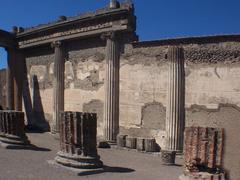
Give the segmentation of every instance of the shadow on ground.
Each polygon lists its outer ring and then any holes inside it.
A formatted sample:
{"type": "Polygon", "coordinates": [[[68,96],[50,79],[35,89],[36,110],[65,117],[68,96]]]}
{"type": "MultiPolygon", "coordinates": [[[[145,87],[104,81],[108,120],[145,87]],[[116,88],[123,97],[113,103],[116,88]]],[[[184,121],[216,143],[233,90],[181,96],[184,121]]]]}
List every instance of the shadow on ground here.
{"type": "Polygon", "coordinates": [[[22,146],[8,145],[6,148],[6,149],[17,150],[19,149],[24,150],[39,151],[46,152],[51,151],[51,149],[40,147],[34,145],[22,146]]]}
{"type": "Polygon", "coordinates": [[[130,173],[136,171],[133,169],[121,167],[115,167],[103,166],[103,168],[95,170],[86,171],[79,173],[78,172],[78,176],[85,176],[98,174],[105,173],[130,173]]]}

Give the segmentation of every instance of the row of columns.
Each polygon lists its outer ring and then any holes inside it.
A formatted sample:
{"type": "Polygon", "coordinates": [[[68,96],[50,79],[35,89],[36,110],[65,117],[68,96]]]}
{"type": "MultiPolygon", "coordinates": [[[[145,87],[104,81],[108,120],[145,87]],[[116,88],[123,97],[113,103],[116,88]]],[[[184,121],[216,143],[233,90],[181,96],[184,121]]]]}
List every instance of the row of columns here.
{"type": "MultiPolygon", "coordinates": [[[[168,51],[169,67],[169,73],[167,97],[167,112],[166,121],[167,143],[166,149],[177,151],[182,151],[183,142],[184,120],[184,66],[184,56],[183,49],[175,46],[171,46],[168,51]]],[[[106,80],[104,117],[105,123],[105,140],[111,143],[116,142],[116,138],[119,131],[119,73],[120,53],[119,40],[115,32],[112,32],[103,34],[102,38],[106,39],[106,75],[105,82],[106,80]]],[[[65,57],[64,46],[62,42],[57,41],[58,42],[51,43],[55,53],[54,65],[53,94],[53,124],[51,129],[53,133],[59,132],[60,112],[64,110],[64,77],[65,57]]],[[[20,71],[23,67],[21,69],[21,60],[17,60],[22,56],[15,48],[7,48],[8,56],[7,81],[7,106],[9,109],[22,110],[21,100],[22,96],[22,92],[20,71]]]]}
{"type": "MultiPolygon", "coordinates": [[[[181,151],[183,147],[184,115],[184,60],[183,49],[175,46],[171,46],[168,51],[169,67],[169,72],[167,100],[166,133],[167,131],[167,144],[166,149],[171,150],[177,151],[181,151]]],[[[119,131],[119,71],[120,53],[119,40],[114,32],[103,34],[102,38],[106,40],[106,64],[105,103],[104,114],[105,140],[111,143],[116,142],[116,138],[119,131]]],[[[54,101],[53,120],[52,133],[59,132],[60,112],[64,110],[64,50],[62,42],[55,42],[51,45],[55,50],[55,56],[54,65],[55,69],[54,76],[54,88],[53,95],[54,101]]]]}
{"type": "MultiPolygon", "coordinates": [[[[116,142],[116,138],[119,131],[119,64],[120,56],[119,45],[116,33],[114,32],[109,32],[101,36],[106,42],[106,78],[105,101],[105,110],[104,114],[105,124],[105,139],[110,143],[116,142]]],[[[65,62],[64,57],[65,57],[64,46],[60,41],[52,43],[52,46],[54,49],[55,56],[54,61],[54,68],[53,91],[53,124],[51,129],[52,133],[59,133],[60,112],[64,110],[64,67],[65,62]]]]}

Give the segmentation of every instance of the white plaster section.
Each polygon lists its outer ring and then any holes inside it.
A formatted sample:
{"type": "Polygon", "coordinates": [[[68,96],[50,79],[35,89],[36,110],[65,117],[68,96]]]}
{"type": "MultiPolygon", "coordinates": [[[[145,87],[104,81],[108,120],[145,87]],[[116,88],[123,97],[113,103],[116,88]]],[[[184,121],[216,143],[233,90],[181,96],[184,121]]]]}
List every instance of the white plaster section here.
{"type": "Polygon", "coordinates": [[[204,105],[210,108],[214,109],[218,108],[220,103],[227,104],[225,103],[234,104],[240,106],[240,85],[239,81],[240,75],[240,67],[236,66],[237,67],[229,66],[220,66],[222,67],[214,66],[210,67],[200,67],[188,68],[190,74],[186,78],[186,108],[193,104],[204,105]]]}
{"type": "Polygon", "coordinates": [[[54,73],[54,63],[51,63],[49,67],[49,74],[53,75],[54,73]]]}
{"type": "MultiPolygon", "coordinates": [[[[78,89],[65,89],[65,111],[78,111],[82,112],[83,110],[83,105],[84,103],[88,103],[93,99],[97,99],[102,101],[103,103],[104,101],[105,94],[104,90],[104,86],[103,86],[97,91],[89,91],[78,89]]],[[[103,136],[104,131],[103,127],[104,129],[103,123],[97,130],[98,136],[103,136]]]]}
{"type": "Polygon", "coordinates": [[[133,127],[139,127],[141,123],[141,114],[142,106],[146,103],[152,102],[156,101],[157,102],[161,102],[166,107],[166,101],[167,79],[167,64],[160,67],[153,64],[150,66],[144,66],[143,64],[139,64],[131,65],[125,64],[121,66],[120,73],[120,126],[124,126],[128,128],[133,127]]]}
{"type": "Polygon", "coordinates": [[[81,80],[83,80],[90,76],[91,75],[91,71],[99,71],[99,81],[103,81],[105,77],[104,64],[103,62],[96,62],[92,60],[94,59],[90,58],[84,62],[79,62],[77,66],[77,78],[81,80]]]}
{"type": "Polygon", "coordinates": [[[47,69],[45,65],[33,65],[30,70],[30,76],[36,75],[38,79],[39,82],[44,82],[46,77],[47,69]]]}
{"type": "Polygon", "coordinates": [[[74,75],[73,66],[72,62],[68,61],[66,62],[65,63],[65,79],[69,80],[73,80],[74,79],[74,75]]]}

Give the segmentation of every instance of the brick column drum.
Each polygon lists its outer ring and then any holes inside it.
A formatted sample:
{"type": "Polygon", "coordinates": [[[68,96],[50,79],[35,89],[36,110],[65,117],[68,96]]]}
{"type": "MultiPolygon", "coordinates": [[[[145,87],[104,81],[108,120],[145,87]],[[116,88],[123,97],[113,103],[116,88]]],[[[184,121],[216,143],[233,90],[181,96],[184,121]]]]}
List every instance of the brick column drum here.
{"type": "Polygon", "coordinates": [[[64,71],[65,67],[64,54],[63,46],[62,42],[58,41],[53,43],[52,42],[52,46],[55,50],[54,69],[53,89],[53,124],[51,130],[52,133],[58,133],[59,131],[60,112],[63,111],[64,111],[64,71]]]}
{"type": "Polygon", "coordinates": [[[97,116],[96,114],[76,112],[61,112],[60,131],[60,150],[57,155],[59,155],[55,159],[56,162],[62,165],[75,168],[85,169],[89,169],[102,167],[103,163],[100,160],[100,156],[98,155],[96,146],[97,146],[96,136],[97,130],[97,116]]]}
{"type": "Polygon", "coordinates": [[[24,128],[25,127],[24,120],[24,114],[23,112],[13,111],[8,110],[6,111],[0,111],[0,141],[2,144],[9,145],[15,145],[20,146],[29,145],[30,143],[25,133],[24,128]]]}
{"type": "Polygon", "coordinates": [[[109,142],[110,143],[116,143],[118,132],[119,134],[119,61],[120,57],[119,46],[117,38],[115,32],[112,32],[102,35],[102,38],[105,38],[107,42],[106,49],[106,72],[105,87],[106,85],[105,94],[105,109],[104,113],[105,127],[105,140],[109,142]]]}
{"type": "Polygon", "coordinates": [[[194,127],[187,127],[185,130],[184,154],[185,168],[184,175],[180,178],[183,180],[196,180],[194,179],[203,180],[207,179],[218,180],[225,180],[225,174],[222,168],[223,143],[224,134],[223,133],[223,129],[214,128],[194,127]]]}

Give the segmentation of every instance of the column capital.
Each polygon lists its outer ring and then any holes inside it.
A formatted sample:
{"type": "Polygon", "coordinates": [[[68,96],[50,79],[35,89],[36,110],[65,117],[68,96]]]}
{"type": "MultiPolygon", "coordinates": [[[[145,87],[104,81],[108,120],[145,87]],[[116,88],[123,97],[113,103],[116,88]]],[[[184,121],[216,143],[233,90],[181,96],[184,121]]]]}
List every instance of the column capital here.
{"type": "Polygon", "coordinates": [[[111,39],[112,40],[116,40],[118,38],[119,34],[115,31],[109,31],[111,32],[102,33],[101,35],[101,39],[104,40],[111,39]]]}
{"type": "Polygon", "coordinates": [[[63,44],[63,42],[61,41],[55,41],[51,43],[51,47],[54,48],[58,47],[58,48],[62,46],[63,44]]]}

